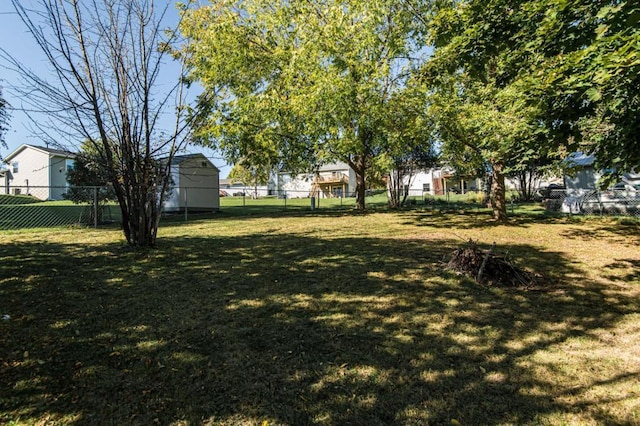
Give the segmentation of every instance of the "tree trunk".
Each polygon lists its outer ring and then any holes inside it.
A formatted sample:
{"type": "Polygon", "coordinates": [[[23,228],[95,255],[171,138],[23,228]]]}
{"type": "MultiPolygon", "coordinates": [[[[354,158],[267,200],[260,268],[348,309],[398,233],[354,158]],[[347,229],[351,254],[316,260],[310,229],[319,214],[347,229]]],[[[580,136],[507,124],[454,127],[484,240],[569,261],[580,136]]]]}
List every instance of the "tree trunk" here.
{"type": "Polygon", "coordinates": [[[359,211],[364,211],[366,206],[365,207],[366,186],[364,170],[360,172],[356,171],[356,198],[355,209],[359,211]]]}
{"type": "Polygon", "coordinates": [[[364,211],[366,206],[365,205],[366,186],[365,175],[366,171],[365,156],[363,155],[357,155],[347,159],[347,163],[355,173],[356,177],[356,188],[355,192],[356,198],[355,209],[359,211],[364,211]]]}
{"type": "Polygon", "coordinates": [[[389,204],[390,208],[395,209],[400,208],[400,195],[401,197],[399,186],[400,188],[400,172],[397,168],[394,170],[390,171],[387,179],[387,185],[389,193],[389,204]]]}
{"type": "Polygon", "coordinates": [[[505,187],[504,164],[499,161],[491,163],[492,169],[491,203],[491,205],[493,212],[493,217],[496,221],[503,222],[507,221],[507,210],[505,192],[505,187]]]}

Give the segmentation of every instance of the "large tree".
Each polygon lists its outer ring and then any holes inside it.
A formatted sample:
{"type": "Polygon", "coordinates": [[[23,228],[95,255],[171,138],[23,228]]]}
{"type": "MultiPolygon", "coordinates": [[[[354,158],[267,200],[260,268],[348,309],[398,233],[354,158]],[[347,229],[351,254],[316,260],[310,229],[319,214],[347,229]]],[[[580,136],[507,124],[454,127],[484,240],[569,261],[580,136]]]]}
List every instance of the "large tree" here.
{"type": "Polygon", "coordinates": [[[505,194],[505,177],[513,167],[527,160],[526,154],[537,156],[544,147],[534,148],[538,132],[545,132],[538,121],[539,113],[535,108],[527,106],[518,96],[517,91],[510,87],[498,88],[494,81],[483,83],[474,81],[463,75],[456,77],[454,82],[444,88],[440,87],[432,98],[432,110],[439,124],[439,133],[444,143],[443,147],[445,159],[462,174],[472,174],[477,170],[485,170],[490,177],[491,186],[490,198],[494,219],[501,221],[506,220],[507,216],[505,194]]]}
{"type": "Polygon", "coordinates": [[[429,115],[426,101],[427,97],[423,86],[414,80],[410,80],[402,91],[397,93],[391,98],[385,121],[385,130],[386,144],[384,152],[376,162],[375,167],[384,173],[388,195],[389,207],[394,208],[400,208],[405,203],[409,194],[405,189],[409,187],[418,173],[436,166],[438,158],[433,138],[434,132],[433,121],[429,115]]]}
{"type": "Polygon", "coordinates": [[[36,125],[56,143],[59,139],[88,141],[104,166],[121,209],[124,233],[129,244],[136,246],[150,246],[155,244],[163,199],[170,178],[170,163],[175,153],[186,141],[188,127],[183,114],[183,74],[180,65],[170,64],[171,45],[176,41],[177,31],[165,30],[169,3],[157,8],[154,0],[37,0],[35,8],[27,8],[20,0],[12,0],[13,6],[47,60],[46,74],[28,69],[4,50],[3,57],[22,76],[24,83],[21,95],[27,112],[37,112],[36,125]],[[167,66],[172,70],[173,77],[167,75],[167,66]],[[43,115],[48,118],[44,124],[40,119],[43,115]]]}
{"type": "Polygon", "coordinates": [[[356,209],[365,209],[366,173],[378,156],[385,152],[387,141],[386,117],[389,112],[389,99],[403,89],[410,67],[422,56],[411,37],[414,21],[404,4],[389,0],[318,0],[302,2],[263,0],[217,0],[209,6],[185,12],[187,17],[181,28],[184,35],[193,41],[182,51],[192,66],[191,77],[204,85],[205,91],[200,100],[199,134],[203,141],[215,144],[233,161],[259,152],[268,164],[279,164],[292,172],[314,163],[339,160],[346,162],[357,174],[356,209]]]}
{"type": "MultiPolygon", "coordinates": [[[[640,160],[640,113],[640,95],[637,89],[640,83],[640,2],[614,0],[533,0],[518,2],[503,0],[486,1],[476,0],[447,0],[439,2],[435,15],[418,14],[424,23],[430,24],[431,41],[435,47],[435,53],[426,70],[438,89],[455,77],[459,85],[450,94],[454,97],[464,97],[478,89],[494,91],[496,97],[486,105],[500,112],[511,110],[520,124],[533,111],[529,117],[539,124],[530,128],[538,135],[517,143],[508,149],[505,164],[508,172],[523,171],[526,165],[550,159],[559,163],[570,151],[581,150],[595,154],[600,167],[624,172],[638,167],[640,160]],[[524,109],[520,112],[514,110],[510,98],[502,95],[511,91],[524,109]],[[508,100],[507,104],[500,103],[500,98],[508,100]]],[[[500,133],[488,128],[488,133],[480,133],[486,147],[487,140],[504,140],[500,133]]],[[[464,101],[471,107],[476,101],[468,98],[464,101]]]]}
{"type": "Polygon", "coordinates": [[[640,1],[604,0],[595,1],[583,0],[539,0],[531,5],[531,12],[526,16],[539,18],[539,29],[528,36],[531,48],[539,52],[539,61],[531,68],[545,77],[538,84],[539,91],[553,108],[551,119],[575,124],[573,135],[580,144],[581,150],[595,155],[597,166],[623,173],[640,168],[640,69],[640,1]]]}
{"type": "Polygon", "coordinates": [[[531,93],[529,62],[521,58],[523,46],[516,36],[528,22],[521,23],[518,13],[522,4],[504,0],[486,2],[478,0],[460,1],[442,1],[429,22],[430,41],[434,47],[434,55],[422,70],[423,76],[432,89],[431,112],[436,119],[445,154],[449,162],[460,169],[484,170],[490,176],[491,186],[490,198],[495,220],[507,219],[504,178],[508,174],[524,168],[538,158],[556,158],[566,150],[563,139],[553,132],[547,119],[549,108],[531,93]]]}

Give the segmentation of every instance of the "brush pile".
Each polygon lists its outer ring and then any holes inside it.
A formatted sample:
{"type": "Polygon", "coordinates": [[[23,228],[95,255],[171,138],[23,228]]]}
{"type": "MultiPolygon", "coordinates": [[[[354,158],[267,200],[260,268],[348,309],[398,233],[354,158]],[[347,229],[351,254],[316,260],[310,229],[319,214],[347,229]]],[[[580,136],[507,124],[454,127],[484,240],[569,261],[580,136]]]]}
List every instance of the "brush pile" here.
{"type": "Polygon", "coordinates": [[[513,264],[507,255],[500,255],[495,253],[495,242],[489,251],[482,251],[474,241],[470,240],[467,244],[453,252],[450,259],[446,265],[446,269],[468,276],[480,284],[486,285],[506,287],[529,287],[535,283],[537,276],[518,267],[513,264]]]}

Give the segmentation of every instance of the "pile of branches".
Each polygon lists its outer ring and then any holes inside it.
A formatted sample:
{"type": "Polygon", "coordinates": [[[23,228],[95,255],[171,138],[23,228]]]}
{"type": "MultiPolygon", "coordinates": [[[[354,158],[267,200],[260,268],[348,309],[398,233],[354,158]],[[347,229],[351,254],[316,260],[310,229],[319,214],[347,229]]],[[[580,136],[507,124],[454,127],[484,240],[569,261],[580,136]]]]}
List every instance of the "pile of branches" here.
{"type": "Polygon", "coordinates": [[[480,284],[505,287],[529,287],[537,282],[538,275],[526,271],[514,265],[507,255],[500,255],[495,253],[495,242],[488,251],[481,250],[478,246],[472,239],[466,244],[453,252],[450,259],[446,265],[446,269],[465,275],[470,277],[480,284]]]}

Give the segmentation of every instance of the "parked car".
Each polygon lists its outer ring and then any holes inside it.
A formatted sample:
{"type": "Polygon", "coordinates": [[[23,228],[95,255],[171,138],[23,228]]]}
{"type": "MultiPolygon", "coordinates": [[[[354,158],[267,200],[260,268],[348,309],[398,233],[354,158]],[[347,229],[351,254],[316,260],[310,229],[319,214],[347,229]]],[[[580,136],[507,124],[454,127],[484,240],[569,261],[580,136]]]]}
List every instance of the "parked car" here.
{"type": "Polygon", "coordinates": [[[630,184],[623,182],[619,182],[614,185],[603,192],[603,198],[610,199],[629,199],[633,200],[638,198],[640,195],[640,184],[630,184]]]}
{"type": "Polygon", "coordinates": [[[555,199],[563,197],[566,189],[563,185],[553,183],[546,187],[540,187],[538,191],[542,199],[555,199]]]}
{"type": "Polygon", "coordinates": [[[233,193],[233,196],[244,196],[245,194],[244,192],[241,191],[233,193]]]}
{"type": "Polygon", "coordinates": [[[229,193],[228,192],[224,190],[220,190],[219,192],[219,196],[222,197],[228,197],[229,195],[229,193]]]}
{"type": "Polygon", "coordinates": [[[615,184],[612,189],[614,190],[629,191],[634,192],[636,191],[640,191],[640,184],[631,184],[622,182],[618,182],[620,183],[615,184]]]}

